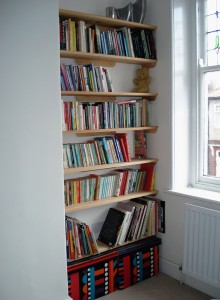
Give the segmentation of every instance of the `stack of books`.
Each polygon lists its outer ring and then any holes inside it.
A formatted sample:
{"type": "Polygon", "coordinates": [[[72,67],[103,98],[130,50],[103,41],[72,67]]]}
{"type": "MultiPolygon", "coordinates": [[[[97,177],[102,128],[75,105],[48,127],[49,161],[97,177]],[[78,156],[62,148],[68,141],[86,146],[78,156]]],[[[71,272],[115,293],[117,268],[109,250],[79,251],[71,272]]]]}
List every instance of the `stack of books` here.
{"type": "MultiPolygon", "coordinates": [[[[105,199],[111,197],[116,197],[133,193],[142,191],[146,191],[150,183],[149,191],[154,189],[154,181],[152,177],[154,177],[154,172],[150,174],[147,170],[129,169],[120,169],[109,173],[101,175],[91,174],[85,177],[74,179],[69,179],[64,181],[64,195],[65,205],[67,206],[79,203],[90,202],[96,200],[105,199]]],[[[155,167],[152,165],[153,169],[155,167]]]]}
{"type": "Polygon", "coordinates": [[[90,140],[85,143],[65,144],[63,146],[63,162],[64,168],[71,168],[93,166],[103,164],[107,164],[123,162],[127,162],[131,161],[130,151],[128,142],[128,138],[126,133],[118,133],[113,136],[99,137],[94,138],[94,140],[90,140]]]}
{"type": "Polygon", "coordinates": [[[165,202],[161,200],[150,197],[140,197],[142,198],[133,199],[126,203],[121,202],[117,204],[116,208],[110,208],[108,212],[107,216],[104,222],[99,235],[98,240],[106,244],[111,247],[124,244],[125,242],[137,240],[141,238],[153,236],[160,232],[165,232],[165,202]]]}
{"type": "Polygon", "coordinates": [[[73,21],[71,18],[67,19],[60,18],[60,49],[62,50],[87,52],[132,57],[137,57],[151,59],[156,59],[157,56],[153,29],[132,29],[125,27],[117,29],[107,30],[103,30],[97,25],[88,25],[83,21],[73,21]]]}
{"type": "Polygon", "coordinates": [[[67,261],[69,262],[89,255],[93,255],[98,253],[98,249],[96,241],[92,232],[90,228],[86,223],[82,222],[75,218],[66,217],[65,219],[66,241],[66,245],[67,261]]]}
{"type": "Polygon", "coordinates": [[[108,69],[100,66],[95,67],[93,64],[89,64],[81,66],[76,65],[72,65],[61,63],[60,66],[60,75],[61,91],[83,91],[106,92],[113,92],[113,87],[112,80],[108,69]]]}
{"type": "Polygon", "coordinates": [[[149,110],[149,102],[145,99],[140,100],[127,100],[115,102],[98,102],[94,103],[72,102],[68,102],[62,101],[62,127],[63,131],[74,130],[106,129],[117,128],[128,128],[145,126],[149,125],[149,110]]]}

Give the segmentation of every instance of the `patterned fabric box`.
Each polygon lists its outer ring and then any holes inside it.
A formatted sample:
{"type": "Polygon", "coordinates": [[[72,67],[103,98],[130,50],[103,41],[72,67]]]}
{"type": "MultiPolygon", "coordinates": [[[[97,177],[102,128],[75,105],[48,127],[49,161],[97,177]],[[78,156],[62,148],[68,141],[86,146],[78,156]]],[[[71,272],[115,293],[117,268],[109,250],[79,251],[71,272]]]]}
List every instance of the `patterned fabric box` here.
{"type": "Polygon", "coordinates": [[[117,289],[117,251],[104,256],[94,258],[84,262],[74,265],[68,266],[68,288],[70,297],[76,300],[92,300],[113,292],[117,289]]]}
{"type": "Polygon", "coordinates": [[[118,289],[124,289],[143,280],[153,276],[157,274],[159,270],[159,245],[162,241],[158,238],[154,237],[133,243],[126,246],[125,245],[117,249],[111,250],[106,255],[99,255],[82,259],[81,261],[73,262],[68,265],[68,284],[69,296],[74,300],[93,300],[113,292],[118,289]]]}

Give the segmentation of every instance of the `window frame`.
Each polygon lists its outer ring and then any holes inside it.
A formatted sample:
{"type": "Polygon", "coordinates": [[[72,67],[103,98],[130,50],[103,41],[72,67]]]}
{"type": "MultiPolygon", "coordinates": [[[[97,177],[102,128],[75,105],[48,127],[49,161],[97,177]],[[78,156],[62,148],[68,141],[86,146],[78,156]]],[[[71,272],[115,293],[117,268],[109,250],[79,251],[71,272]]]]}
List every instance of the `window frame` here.
{"type": "MultiPolygon", "coordinates": [[[[205,132],[207,129],[207,118],[205,118],[205,105],[204,97],[207,97],[204,87],[204,73],[215,71],[220,71],[220,65],[206,66],[202,63],[205,61],[205,35],[204,37],[205,29],[205,4],[206,0],[197,0],[192,14],[192,23],[195,29],[192,33],[192,41],[195,40],[192,44],[192,56],[191,73],[193,74],[192,85],[192,97],[195,96],[195,100],[192,104],[192,116],[191,114],[192,123],[191,150],[192,154],[191,159],[190,181],[192,182],[189,184],[196,188],[220,192],[220,178],[203,175],[203,168],[208,167],[204,165],[204,157],[208,158],[208,147],[204,151],[205,146],[204,141],[205,132]]],[[[206,145],[209,143],[206,140],[206,145]]]]}

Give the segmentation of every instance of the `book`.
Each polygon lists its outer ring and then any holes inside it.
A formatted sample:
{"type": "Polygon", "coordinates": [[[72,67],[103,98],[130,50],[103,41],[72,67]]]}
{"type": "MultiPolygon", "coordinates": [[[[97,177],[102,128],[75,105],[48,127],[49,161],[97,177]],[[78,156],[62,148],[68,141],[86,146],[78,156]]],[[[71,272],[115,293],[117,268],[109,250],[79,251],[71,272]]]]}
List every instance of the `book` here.
{"type": "Polygon", "coordinates": [[[150,191],[154,189],[154,177],[155,169],[155,165],[151,164],[144,164],[142,165],[141,166],[141,170],[145,170],[147,172],[146,176],[146,180],[144,189],[147,191],[150,191]]]}
{"type": "Polygon", "coordinates": [[[99,235],[98,240],[111,247],[114,246],[115,246],[119,232],[125,216],[125,213],[114,208],[110,208],[108,212],[102,227],[99,235]]]}
{"type": "Polygon", "coordinates": [[[146,211],[147,207],[146,204],[141,203],[136,200],[138,199],[133,199],[129,201],[133,204],[131,205],[136,206],[134,207],[139,208],[139,214],[138,214],[136,223],[135,228],[133,232],[133,235],[132,240],[136,240],[136,239],[140,238],[140,235],[142,227],[143,221],[146,211]]]}
{"type": "Polygon", "coordinates": [[[116,133],[115,136],[119,141],[122,151],[122,152],[124,156],[124,161],[128,162],[131,161],[131,157],[130,152],[128,141],[128,137],[126,133],[116,133]]]}
{"type": "Polygon", "coordinates": [[[122,209],[123,208],[117,207],[116,208],[116,209],[124,213],[125,214],[124,219],[120,228],[120,231],[117,237],[117,239],[115,245],[122,245],[125,241],[126,236],[128,228],[129,228],[130,223],[131,219],[131,215],[132,215],[130,211],[122,209]]]}
{"type": "Polygon", "coordinates": [[[147,135],[146,131],[142,130],[138,131],[135,131],[134,135],[135,143],[135,157],[138,158],[147,158],[147,135]]]}
{"type": "MultiPolygon", "coordinates": [[[[122,235],[121,239],[122,239],[123,237],[123,242],[126,242],[127,240],[127,236],[129,229],[131,225],[132,219],[135,211],[135,207],[128,204],[127,203],[119,202],[116,207],[118,209],[125,210],[123,211],[128,211],[129,213],[129,217],[128,222],[127,222],[125,227],[124,228],[124,232],[120,234],[122,235]]],[[[121,241],[120,239],[119,244],[121,244],[121,241]]]]}

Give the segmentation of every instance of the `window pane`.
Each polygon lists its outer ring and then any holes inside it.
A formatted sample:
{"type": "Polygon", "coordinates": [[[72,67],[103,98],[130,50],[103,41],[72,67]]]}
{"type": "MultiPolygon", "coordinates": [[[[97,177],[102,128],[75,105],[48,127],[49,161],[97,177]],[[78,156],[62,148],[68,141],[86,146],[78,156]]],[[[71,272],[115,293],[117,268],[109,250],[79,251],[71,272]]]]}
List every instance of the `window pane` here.
{"type": "Polygon", "coordinates": [[[208,32],[210,32],[216,30],[217,26],[217,21],[216,14],[213,14],[209,16],[208,15],[207,20],[208,32]]]}
{"type": "Polygon", "coordinates": [[[220,159],[219,155],[220,151],[220,79],[220,71],[216,71],[214,72],[210,72],[206,73],[205,77],[205,81],[207,89],[207,99],[205,99],[206,103],[205,107],[207,107],[207,114],[204,118],[208,120],[205,123],[207,127],[205,130],[204,139],[205,143],[204,152],[204,166],[203,171],[204,169],[203,175],[207,176],[218,177],[220,176],[220,159]]]}
{"type": "Polygon", "coordinates": [[[207,0],[207,15],[208,15],[212,14],[216,12],[216,2],[219,2],[215,0],[207,0]]]}

